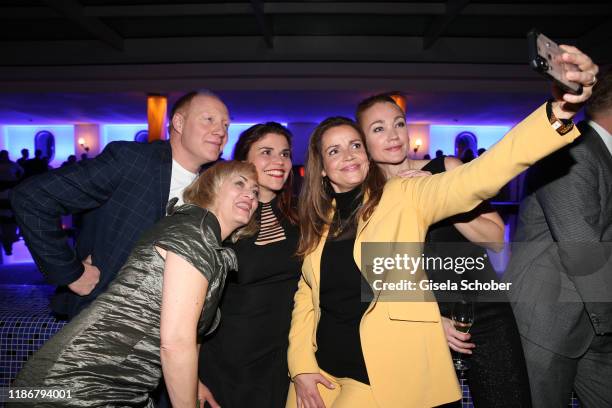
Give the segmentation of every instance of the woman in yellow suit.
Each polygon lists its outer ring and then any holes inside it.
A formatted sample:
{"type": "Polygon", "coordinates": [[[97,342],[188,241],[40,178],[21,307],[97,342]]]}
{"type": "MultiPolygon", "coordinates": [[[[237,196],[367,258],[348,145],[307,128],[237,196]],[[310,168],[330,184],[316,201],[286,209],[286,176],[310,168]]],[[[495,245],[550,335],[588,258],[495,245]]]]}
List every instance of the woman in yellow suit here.
{"type": "MultiPolygon", "coordinates": [[[[388,293],[372,292],[364,279],[361,263],[362,244],[370,242],[423,242],[429,225],[452,215],[468,211],[497,192],[503,185],[538,160],[570,143],[580,135],[567,121],[573,117],[581,104],[590,96],[598,69],[587,56],[576,49],[567,47],[563,59],[579,66],[580,72],[568,73],[568,79],[584,84],[582,95],[563,95],[555,89],[556,100],[541,107],[516,126],[484,156],[450,171],[429,177],[384,179],[375,166],[369,163],[360,128],[351,120],[339,117],[326,119],[316,128],[310,139],[305,179],[299,202],[301,233],[299,252],[304,258],[301,278],[296,295],[289,340],[288,361],[292,381],[286,408],[384,408],[431,407],[460,399],[460,392],[441,322],[439,310],[429,292],[410,291],[411,301],[383,300],[388,293]],[[370,302],[361,301],[369,296],[370,302]]],[[[420,270],[412,280],[425,279],[420,270]]]]}

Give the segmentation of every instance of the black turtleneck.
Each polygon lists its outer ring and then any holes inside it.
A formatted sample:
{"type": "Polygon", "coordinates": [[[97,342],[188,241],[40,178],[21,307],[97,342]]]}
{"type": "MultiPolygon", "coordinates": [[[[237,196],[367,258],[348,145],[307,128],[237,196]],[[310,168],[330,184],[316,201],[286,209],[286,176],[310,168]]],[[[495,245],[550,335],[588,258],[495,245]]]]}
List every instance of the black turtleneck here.
{"type": "Polygon", "coordinates": [[[317,331],[317,342],[318,348],[316,354],[317,362],[322,369],[336,377],[347,377],[369,385],[369,380],[361,347],[359,328],[360,321],[369,304],[367,301],[362,301],[362,294],[370,298],[370,288],[354,261],[353,255],[357,226],[356,213],[362,202],[360,187],[348,192],[333,194],[336,201],[336,211],[321,258],[320,297],[321,316],[317,331]]]}

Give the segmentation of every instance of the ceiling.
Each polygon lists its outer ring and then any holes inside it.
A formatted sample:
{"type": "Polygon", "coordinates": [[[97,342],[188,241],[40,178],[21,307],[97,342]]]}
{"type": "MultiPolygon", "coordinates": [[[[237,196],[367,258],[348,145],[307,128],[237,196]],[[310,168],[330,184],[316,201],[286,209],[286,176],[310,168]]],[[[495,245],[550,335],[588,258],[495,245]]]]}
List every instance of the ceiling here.
{"type": "Polygon", "coordinates": [[[352,115],[355,104],[363,97],[378,91],[399,90],[407,95],[411,121],[438,123],[512,124],[547,97],[549,85],[527,67],[525,33],[534,26],[559,42],[577,45],[601,65],[612,64],[612,3],[608,0],[565,1],[534,0],[494,1],[480,0],[352,2],[346,1],[232,1],[220,2],[185,0],[169,1],[151,0],[4,0],[0,5],[0,105],[0,124],[17,123],[97,122],[144,122],[146,93],[166,93],[172,102],[181,92],[201,88],[213,89],[229,104],[234,121],[246,122],[273,119],[284,121],[316,121],[333,114],[352,115]]]}

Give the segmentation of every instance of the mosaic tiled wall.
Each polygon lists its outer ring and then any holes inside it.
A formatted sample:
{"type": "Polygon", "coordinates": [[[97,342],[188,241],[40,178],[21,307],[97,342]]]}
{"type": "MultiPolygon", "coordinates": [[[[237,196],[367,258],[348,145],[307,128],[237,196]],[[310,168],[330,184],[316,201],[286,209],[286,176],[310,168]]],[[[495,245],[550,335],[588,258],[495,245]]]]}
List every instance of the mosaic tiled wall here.
{"type": "Polygon", "coordinates": [[[37,350],[53,335],[66,323],[50,316],[47,298],[52,292],[52,288],[44,286],[30,285],[0,285],[0,340],[0,387],[6,387],[15,376],[23,364],[33,352],[37,350]]]}

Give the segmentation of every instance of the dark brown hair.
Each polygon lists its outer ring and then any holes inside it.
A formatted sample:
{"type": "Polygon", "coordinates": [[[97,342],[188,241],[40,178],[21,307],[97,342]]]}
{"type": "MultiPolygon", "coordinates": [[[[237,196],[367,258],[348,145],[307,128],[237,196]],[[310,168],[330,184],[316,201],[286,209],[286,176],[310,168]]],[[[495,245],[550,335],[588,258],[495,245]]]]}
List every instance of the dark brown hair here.
{"type": "MultiPolygon", "coordinates": [[[[183,193],[183,198],[185,203],[194,204],[204,208],[209,208],[215,204],[220,188],[226,179],[238,174],[257,180],[257,172],[254,165],[250,163],[239,161],[221,161],[201,173],[190,185],[186,187],[183,193]]],[[[257,230],[257,224],[254,217],[251,217],[250,223],[234,231],[231,237],[232,243],[241,238],[254,235],[257,230]]]]}
{"type": "MultiPolygon", "coordinates": [[[[325,133],[333,128],[341,126],[349,126],[357,132],[365,146],[363,131],[353,120],[343,117],[330,117],[321,122],[314,130],[310,137],[305,168],[305,176],[298,204],[298,208],[300,231],[300,237],[297,255],[304,257],[314,250],[322,237],[325,227],[331,222],[332,210],[332,194],[333,190],[328,179],[322,176],[323,165],[322,154],[322,139],[325,133]]],[[[379,202],[386,179],[376,165],[370,162],[368,173],[361,187],[361,194],[367,194],[367,200],[357,213],[356,222],[360,219],[367,220],[372,214],[379,202]]]]}
{"type": "MultiPolygon", "coordinates": [[[[277,134],[285,137],[291,150],[292,144],[292,134],[287,128],[276,122],[265,122],[267,123],[253,125],[241,133],[239,138],[234,148],[233,155],[234,160],[246,161],[251,147],[255,143],[268,134],[277,134]]],[[[297,224],[297,214],[294,206],[292,193],[293,177],[293,170],[291,169],[288,177],[284,184],[282,189],[278,194],[277,206],[283,217],[287,219],[293,224],[297,224]]]]}
{"type": "Polygon", "coordinates": [[[612,111],[612,67],[599,76],[598,81],[593,89],[593,94],[587,102],[585,112],[588,117],[592,119],[594,115],[608,111],[612,111]]]}

